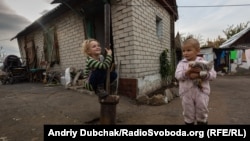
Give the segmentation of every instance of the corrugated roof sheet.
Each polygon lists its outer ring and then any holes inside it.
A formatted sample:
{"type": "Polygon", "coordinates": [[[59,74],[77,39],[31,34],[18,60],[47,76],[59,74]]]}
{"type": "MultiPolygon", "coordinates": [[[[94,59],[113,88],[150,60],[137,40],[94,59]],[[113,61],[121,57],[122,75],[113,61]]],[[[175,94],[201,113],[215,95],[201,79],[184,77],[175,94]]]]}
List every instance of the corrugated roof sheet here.
{"type": "MultiPolygon", "coordinates": [[[[234,43],[244,35],[250,30],[250,27],[246,28],[233,36],[222,44],[222,45],[219,46],[219,48],[224,49],[225,48],[229,48],[233,46],[230,46],[234,43]]],[[[242,44],[241,46],[243,46],[242,44]]],[[[237,48],[236,46],[235,48],[237,48]]]]}

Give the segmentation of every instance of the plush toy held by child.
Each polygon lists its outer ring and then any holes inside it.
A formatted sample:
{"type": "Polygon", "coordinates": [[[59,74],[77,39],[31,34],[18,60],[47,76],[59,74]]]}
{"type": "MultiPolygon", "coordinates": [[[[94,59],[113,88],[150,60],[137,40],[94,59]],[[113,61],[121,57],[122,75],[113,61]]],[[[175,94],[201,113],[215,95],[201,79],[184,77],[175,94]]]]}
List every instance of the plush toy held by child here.
{"type": "MultiPolygon", "coordinates": [[[[194,68],[199,68],[201,69],[200,74],[201,77],[207,77],[208,73],[213,67],[213,63],[212,61],[208,62],[202,61],[190,61],[189,63],[189,67],[194,68]]],[[[202,80],[201,78],[197,78],[193,80],[194,84],[194,85],[198,86],[198,87],[202,92],[202,80]]]]}

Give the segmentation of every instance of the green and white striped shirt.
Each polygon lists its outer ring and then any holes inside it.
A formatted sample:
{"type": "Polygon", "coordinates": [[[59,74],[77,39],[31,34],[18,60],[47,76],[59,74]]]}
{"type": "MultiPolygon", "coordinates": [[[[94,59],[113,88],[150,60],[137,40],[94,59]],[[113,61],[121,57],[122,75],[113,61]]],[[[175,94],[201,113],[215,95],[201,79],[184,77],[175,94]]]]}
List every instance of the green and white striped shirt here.
{"type": "Polygon", "coordinates": [[[89,90],[93,91],[93,89],[91,85],[90,85],[88,81],[92,71],[96,69],[108,69],[110,66],[112,61],[112,57],[111,55],[107,55],[105,59],[103,61],[101,58],[104,56],[100,55],[100,59],[101,60],[97,60],[89,56],[88,56],[86,60],[86,64],[83,75],[83,79],[85,79],[86,80],[84,86],[85,84],[85,88],[89,90]]]}

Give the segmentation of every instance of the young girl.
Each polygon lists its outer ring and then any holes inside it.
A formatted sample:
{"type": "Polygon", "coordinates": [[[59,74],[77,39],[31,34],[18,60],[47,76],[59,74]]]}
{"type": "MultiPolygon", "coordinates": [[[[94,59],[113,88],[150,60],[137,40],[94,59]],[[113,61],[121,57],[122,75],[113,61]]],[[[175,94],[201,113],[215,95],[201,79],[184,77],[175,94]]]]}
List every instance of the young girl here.
{"type": "MultiPolygon", "coordinates": [[[[94,39],[88,39],[83,42],[82,47],[83,45],[83,52],[87,57],[86,61],[86,65],[84,69],[83,79],[85,80],[85,88],[91,91],[95,91],[95,93],[99,98],[100,102],[117,102],[119,98],[117,95],[109,95],[105,90],[105,86],[107,73],[107,69],[111,66],[112,60],[112,50],[110,49],[105,48],[107,54],[105,59],[101,54],[101,49],[100,45],[98,41],[94,39]]],[[[110,74],[110,81],[111,83],[116,80],[117,76],[116,72],[113,70],[110,74]]]]}
{"type": "Polygon", "coordinates": [[[182,103],[183,111],[184,121],[186,125],[194,125],[197,121],[197,124],[202,125],[206,125],[208,121],[208,106],[209,102],[210,86],[209,81],[215,79],[217,75],[213,67],[210,71],[204,72],[200,70],[202,69],[196,68],[190,68],[189,66],[189,62],[192,61],[199,61],[204,62],[205,60],[201,57],[197,56],[200,51],[200,46],[199,41],[193,38],[191,38],[186,40],[183,43],[182,49],[182,53],[184,58],[178,63],[175,74],[176,79],[179,81],[179,92],[182,103]],[[202,90],[197,87],[199,86],[194,85],[193,81],[191,80],[201,78],[202,80],[202,90]]]}

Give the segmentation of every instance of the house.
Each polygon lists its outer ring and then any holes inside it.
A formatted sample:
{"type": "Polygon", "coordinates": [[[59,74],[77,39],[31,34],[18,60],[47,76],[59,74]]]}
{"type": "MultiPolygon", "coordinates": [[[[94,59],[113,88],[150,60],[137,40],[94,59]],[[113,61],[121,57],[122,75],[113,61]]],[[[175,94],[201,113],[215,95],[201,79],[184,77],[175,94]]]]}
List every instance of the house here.
{"type": "Polygon", "coordinates": [[[173,50],[174,46],[175,21],[178,19],[176,0],[87,0],[53,0],[52,3],[60,3],[60,5],[47,13],[17,34],[13,39],[17,38],[21,56],[25,58],[29,58],[27,62],[31,68],[36,68],[43,67],[40,62],[45,62],[49,63],[50,71],[58,71],[63,73],[66,68],[71,67],[78,69],[83,69],[85,65],[85,57],[81,51],[81,44],[84,39],[89,38],[95,38],[100,41],[102,48],[109,42],[114,53],[114,64],[120,63],[119,80],[119,93],[134,98],[139,95],[143,94],[147,94],[161,87],[162,83],[159,71],[160,66],[159,57],[162,51],[166,49],[173,50]]]}
{"type": "Polygon", "coordinates": [[[230,73],[233,72],[237,72],[237,68],[241,68],[245,69],[250,70],[250,27],[247,27],[227,40],[215,51],[216,53],[217,58],[216,61],[217,66],[222,66],[222,70],[226,72],[230,73]]]}
{"type": "Polygon", "coordinates": [[[203,47],[201,48],[200,49],[200,53],[198,55],[204,58],[206,61],[211,62],[212,61],[213,62],[215,57],[214,54],[213,48],[211,47],[203,47]]]}

